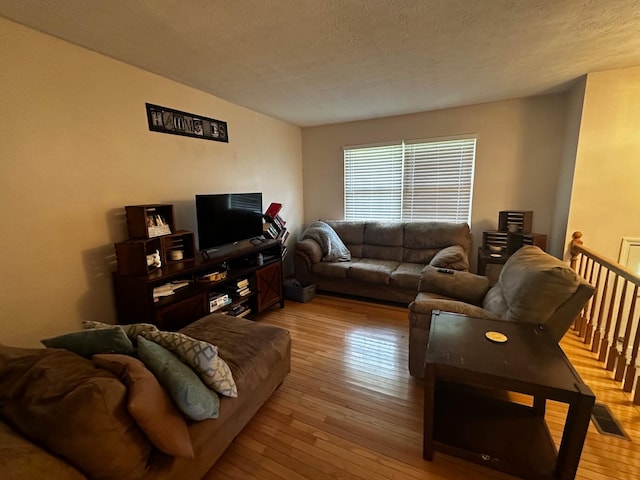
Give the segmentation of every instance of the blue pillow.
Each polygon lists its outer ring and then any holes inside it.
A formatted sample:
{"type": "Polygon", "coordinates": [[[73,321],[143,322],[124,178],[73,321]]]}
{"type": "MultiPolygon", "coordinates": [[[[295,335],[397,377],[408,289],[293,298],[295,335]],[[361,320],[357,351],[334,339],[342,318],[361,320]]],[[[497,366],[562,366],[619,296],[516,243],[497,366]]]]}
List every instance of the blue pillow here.
{"type": "Polygon", "coordinates": [[[110,353],[132,355],[135,351],[131,341],[120,327],[116,326],[109,328],[90,330],[84,330],[70,333],[51,338],[41,340],[42,344],[49,348],[61,348],[66,349],[84,357],[89,358],[95,354],[110,353]]]}
{"type": "Polygon", "coordinates": [[[167,391],[181,412],[190,419],[197,420],[212,418],[218,418],[219,412],[219,399],[216,394],[205,386],[196,373],[168,350],[161,346],[139,335],[138,340],[138,349],[139,357],[148,369],[152,372],[167,391]]]}

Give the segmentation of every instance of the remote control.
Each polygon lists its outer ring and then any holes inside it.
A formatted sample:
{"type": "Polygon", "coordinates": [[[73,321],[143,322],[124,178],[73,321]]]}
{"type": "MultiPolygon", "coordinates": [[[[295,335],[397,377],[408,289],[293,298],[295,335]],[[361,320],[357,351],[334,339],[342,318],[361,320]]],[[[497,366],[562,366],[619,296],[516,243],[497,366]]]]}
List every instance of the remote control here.
{"type": "Polygon", "coordinates": [[[451,274],[455,273],[454,272],[454,271],[450,269],[440,268],[439,267],[437,271],[440,273],[451,274]]]}

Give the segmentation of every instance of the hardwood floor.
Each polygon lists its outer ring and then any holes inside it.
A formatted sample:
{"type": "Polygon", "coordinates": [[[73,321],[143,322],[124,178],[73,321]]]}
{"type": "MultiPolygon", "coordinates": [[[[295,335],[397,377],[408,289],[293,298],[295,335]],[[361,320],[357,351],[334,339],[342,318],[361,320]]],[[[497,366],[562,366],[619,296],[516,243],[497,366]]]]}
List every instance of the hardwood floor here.
{"type": "MultiPolygon", "coordinates": [[[[408,325],[406,309],[327,296],[316,296],[310,303],[287,302],[285,309],[274,309],[260,317],[259,321],[288,329],[292,336],[292,372],[237,438],[209,473],[206,479],[368,479],[500,480],[513,477],[438,452],[431,463],[422,459],[422,383],[409,375],[407,368],[408,325]]],[[[640,409],[617,387],[571,330],[560,343],[584,380],[596,394],[598,402],[607,403],[630,437],[631,441],[599,434],[594,426],[590,425],[577,476],[579,480],[640,479],[640,409]]],[[[548,402],[547,418],[553,438],[559,442],[567,409],[559,403],[548,402]]]]}

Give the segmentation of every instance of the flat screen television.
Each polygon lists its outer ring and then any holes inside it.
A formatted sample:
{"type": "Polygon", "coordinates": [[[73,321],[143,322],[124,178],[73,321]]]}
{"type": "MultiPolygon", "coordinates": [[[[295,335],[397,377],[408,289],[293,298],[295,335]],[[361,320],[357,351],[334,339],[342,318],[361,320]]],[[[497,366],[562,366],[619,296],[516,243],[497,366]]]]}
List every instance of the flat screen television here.
{"type": "Polygon", "coordinates": [[[201,251],[262,236],[263,230],[262,201],[262,193],[228,193],[224,194],[199,194],[195,196],[198,236],[199,247],[201,251]]]}

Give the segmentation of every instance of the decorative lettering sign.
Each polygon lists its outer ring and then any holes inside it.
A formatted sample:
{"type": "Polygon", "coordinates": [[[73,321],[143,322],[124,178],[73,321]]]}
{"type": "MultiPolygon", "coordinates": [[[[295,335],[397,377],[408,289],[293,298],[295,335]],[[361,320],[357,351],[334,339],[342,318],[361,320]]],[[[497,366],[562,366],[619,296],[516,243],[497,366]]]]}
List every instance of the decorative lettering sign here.
{"type": "Polygon", "coordinates": [[[228,143],[228,131],[226,122],[203,116],[192,114],[177,110],[152,104],[146,103],[146,108],[149,127],[150,131],[186,136],[228,143]]]}

